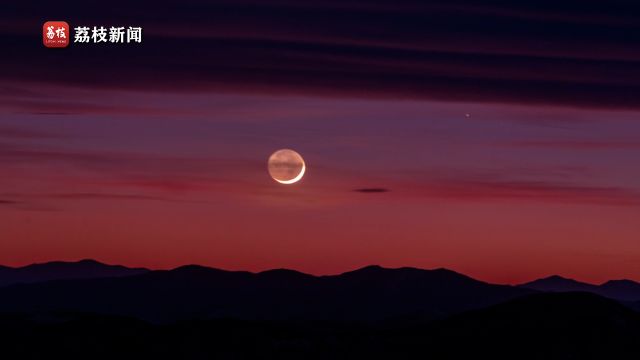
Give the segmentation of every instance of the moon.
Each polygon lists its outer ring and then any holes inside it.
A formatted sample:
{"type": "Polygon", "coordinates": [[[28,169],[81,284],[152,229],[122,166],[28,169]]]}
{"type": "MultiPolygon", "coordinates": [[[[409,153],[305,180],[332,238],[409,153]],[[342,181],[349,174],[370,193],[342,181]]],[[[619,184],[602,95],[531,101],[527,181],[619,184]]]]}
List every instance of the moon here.
{"type": "Polygon", "coordinates": [[[268,164],[268,171],[273,180],[281,184],[287,184],[285,185],[293,184],[301,180],[305,173],[306,167],[305,163],[301,155],[296,152],[296,151],[288,149],[282,149],[275,152],[269,157],[268,164]]]}

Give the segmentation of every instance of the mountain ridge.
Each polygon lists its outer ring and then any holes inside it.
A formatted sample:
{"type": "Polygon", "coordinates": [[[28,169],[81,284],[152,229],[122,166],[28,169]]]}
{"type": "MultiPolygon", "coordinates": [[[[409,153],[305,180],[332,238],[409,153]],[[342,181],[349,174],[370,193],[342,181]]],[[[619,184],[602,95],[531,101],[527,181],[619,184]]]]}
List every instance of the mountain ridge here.
{"type": "Polygon", "coordinates": [[[628,279],[610,280],[597,285],[562,277],[557,275],[553,275],[548,277],[537,279],[530,282],[524,283],[516,286],[544,292],[569,292],[578,291],[587,292],[603,296],[609,298],[625,302],[634,301],[640,301],[640,283],[628,279]]]}
{"type": "Polygon", "coordinates": [[[93,279],[107,277],[116,277],[136,275],[151,271],[145,268],[131,268],[120,265],[113,265],[107,264],[91,259],[83,259],[78,261],[55,261],[40,263],[35,263],[20,267],[16,267],[0,266],[0,287],[8,286],[16,284],[26,284],[50,281],[80,279],[93,279]]]}
{"type": "Polygon", "coordinates": [[[95,279],[73,279],[7,286],[0,289],[0,311],[15,311],[19,312],[72,310],[132,316],[151,321],[162,322],[193,318],[236,318],[252,320],[292,320],[381,321],[400,317],[437,318],[461,311],[487,306],[530,293],[535,291],[506,285],[489,284],[446,269],[427,270],[412,268],[389,269],[378,266],[370,266],[336,275],[314,276],[291,270],[277,269],[257,273],[224,270],[193,265],[188,265],[169,270],[149,271],[132,276],[110,277],[95,279]]]}

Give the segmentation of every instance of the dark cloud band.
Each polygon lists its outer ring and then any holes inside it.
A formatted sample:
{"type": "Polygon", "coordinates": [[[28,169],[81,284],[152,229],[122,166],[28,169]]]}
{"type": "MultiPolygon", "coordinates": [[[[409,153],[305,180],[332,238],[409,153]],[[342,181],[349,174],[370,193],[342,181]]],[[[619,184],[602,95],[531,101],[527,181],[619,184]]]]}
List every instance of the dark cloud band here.
{"type": "Polygon", "coordinates": [[[608,2],[606,8],[571,0],[559,3],[550,1],[486,2],[482,5],[471,1],[387,1],[365,2],[310,1],[303,5],[287,1],[264,3],[250,1],[206,3],[196,0],[159,7],[147,1],[126,4],[126,16],[120,15],[117,3],[110,12],[73,1],[55,9],[47,1],[38,6],[12,5],[0,18],[10,25],[3,35],[6,51],[0,61],[0,77],[7,80],[41,82],[88,87],[183,91],[229,91],[307,94],[335,96],[404,98],[515,103],[552,104],[607,108],[639,108],[638,95],[640,87],[640,5],[622,1],[608,2]],[[61,51],[43,48],[38,30],[42,20],[52,18],[67,19],[71,24],[102,25],[129,24],[143,26],[145,34],[143,44],[128,46],[90,44],[83,46],[77,44],[61,51]]]}
{"type": "Polygon", "coordinates": [[[391,190],[384,188],[358,188],[360,189],[355,189],[352,191],[363,193],[383,193],[388,192],[391,190]]]}

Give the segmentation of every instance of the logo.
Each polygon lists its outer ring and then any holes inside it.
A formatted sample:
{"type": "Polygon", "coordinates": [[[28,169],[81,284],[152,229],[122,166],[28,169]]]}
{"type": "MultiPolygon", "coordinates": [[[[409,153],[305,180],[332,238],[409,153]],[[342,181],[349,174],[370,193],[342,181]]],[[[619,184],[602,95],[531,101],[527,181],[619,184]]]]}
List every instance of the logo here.
{"type": "Polygon", "coordinates": [[[63,48],[68,46],[71,42],[79,44],[142,44],[142,27],[138,26],[78,26],[72,29],[67,22],[61,21],[46,21],[43,26],[43,44],[49,48],[63,48]]]}
{"type": "Polygon", "coordinates": [[[69,46],[69,36],[70,36],[68,23],[63,21],[46,21],[43,26],[43,43],[45,47],[52,48],[63,48],[69,46]]]}
{"type": "Polygon", "coordinates": [[[74,43],[91,43],[95,44],[104,43],[142,43],[142,27],[134,27],[130,26],[126,27],[122,26],[112,26],[108,27],[102,26],[95,26],[91,27],[87,26],[78,26],[74,28],[74,43]]]}

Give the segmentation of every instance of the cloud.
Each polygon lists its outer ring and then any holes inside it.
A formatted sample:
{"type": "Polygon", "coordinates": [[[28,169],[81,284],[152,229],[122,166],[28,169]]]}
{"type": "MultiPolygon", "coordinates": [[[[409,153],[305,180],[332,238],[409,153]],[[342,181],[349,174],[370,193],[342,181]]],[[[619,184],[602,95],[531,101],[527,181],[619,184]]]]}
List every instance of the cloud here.
{"type": "Polygon", "coordinates": [[[8,126],[0,126],[0,138],[15,139],[34,139],[57,138],[62,137],[61,135],[48,132],[30,129],[20,127],[8,126]]]}
{"type": "MultiPolygon", "coordinates": [[[[0,143],[0,163],[32,164],[43,164],[60,163],[82,169],[110,171],[127,174],[131,173],[142,174],[150,173],[164,176],[175,174],[201,174],[217,175],[232,174],[248,167],[255,167],[258,163],[254,161],[243,159],[227,159],[211,157],[196,157],[149,154],[141,152],[107,151],[84,150],[64,147],[23,144],[12,144],[0,143]]],[[[134,179],[132,182],[140,182],[141,186],[153,187],[157,185],[144,179],[134,179]]],[[[166,180],[162,186],[156,186],[167,188],[176,186],[170,184],[170,180],[166,180]]],[[[260,163],[260,168],[264,165],[260,163]]]]}
{"type": "MultiPolygon", "coordinates": [[[[78,0],[72,0],[61,5],[47,1],[14,4],[0,15],[0,20],[7,25],[2,35],[11,48],[0,60],[0,78],[11,81],[150,91],[205,91],[304,94],[335,96],[432,99],[441,100],[564,105],[603,108],[640,109],[636,94],[640,93],[640,48],[636,47],[640,32],[636,17],[638,4],[616,0],[605,9],[575,0],[563,1],[562,7],[551,1],[522,1],[484,5],[469,0],[420,2],[383,0],[373,3],[326,1],[293,2],[215,1],[188,0],[148,11],[156,5],[149,1],[116,4],[107,12],[100,6],[91,7],[78,0]],[[43,49],[38,38],[42,19],[50,18],[54,13],[75,25],[139,25],[144,27],[144,43],[107,46],[72,44],[71,48],[58,51],[43,49]]],[[[105,109],[85,109],[93,111],[109,111],[105,109]]]]}
{"type": "Polygon", "coordinates": [[[354,192],[367,193],[383,193],[388,192],[391,190],[384,188],[359,188],[353,190],[354,192]]]}
{"type": "Polygon", "coordinates": [[[102,104],[93,103],[86,101],[69,101],[68,98],[74,95],[34,98],[26,100],[18,97],[13,97],[5,99],[0,99],[0,107],[19,113],[23,113],[49,115],[75,115],[82,114],[115,115],[124,114],[142,116],[171,116],[188,114],[189,112],[184,110],[180,111],[159,107],[131,106],[120,103],[114,104],[105,103],[103,99],[98,99],[102,104]]]}
{"type": "Polygon", "coordinates": [[[246,175],[264,172],[264,163],[251,160],[161,155],[132,152],[114,152],[55,147],[30,144],[0,144],[0,166],[15,166],[16,170],[14,177],[9,179],[11,188],[17,186],[23,189],[22,193],[0,193],[0,197],[28,202],[46,202],[51,200],[125,200],[206,203],[211,194],[218,194],[247,196],[247,190],[264,191],[264,186],[259,181],[247,180],[256,177],[246,175]],[[47,184],[46,188],[54,192],[42,193],[40,182],[47,184]],[[52,165],[65,171],[51,171],[52,165]],[[23,186],[17,185],[22,178],[26,179],[23,186]]]}
{"type": "Polygon", "coordinates": [[[60,199],[83,200],[142,200],[165,201],[176,201],[168,198],[161,197],[144,195],[136,194],[125,194],[103,193],[58,193],[56,194],[48,194],[31,195],[29,196],[34,197],[60,199]]]}
{"type": "Polygon", "coordinates": [[[538,140],[534,141],[521,141],[508,143],[507,146],[529,148],[540,148],[563,149],[588,150],[627,150],[640,149],[640,142],[636,141],[630,141],[600,140],[538,140]]]}
{"type": "Polygon", "coordinates": [[[93,153],[88,151],[78,151],[67,149],[50,148],[43,146],[37,146],[15,145],[0,143],[0,162],[17,162],[21,163],[28,162],[63,162],[73,164],[98,165],[117,162],[121,163],[126,160],[131,159],[131,156],[124,154],[93,153]]]}
{"type": "MultiPolygon", "coordinates": [[[[177,157],[165,157],[152,154],[87,151],[30,145],[9,145],[0,143],[0,163],[37,166],[24,166],[29,178],[46,182],[55,193],[43,194],[34,191],[34,199],[48,198],[70,200],[94,199],[168,201],[210,200],[224,196],[258,199],[271,198],[283,198],[282,193],[287,189],[270,186],[263,162],[255,160],[177,157]],[[51,173],[49,165],[60,163],[73,168],[62,177],[51,173]]],[[[322,184],[322,178],[302,189],[296,198],[301,201],[329,197],[334,203],[359,201],[360,197],[352,193],[367,194],[389,193],[385,198],[421,201],[425,198],[444,199],[450,201],[476,202],[513,201],[519,203],[536,202],[624,206],[640,206],[640,193],[635,189],[587,182],[593,170],[581,167],[522,167],[471,172],[457,169],[444,169],[399,173],[392,179],[367,178],[367,174],[352,174],[322,184]],[[344,185],[356,183],[386,185],[354,188],[347,194],[344,185]]],[[[22,197],[0,194],[5,199],[29,200],[28,195],[22,197]]],[[[33,184],[25,183],[27,188],[33,184]]]]}
{"type": "Polygon", "coordinates": [[[55,205],[51,205],[51,203],[58,204],[64,201],[145,201],[177,203],[192,203],[205,204],[209,202],[205,201],[148,195],[143,194],[94,192],[44,193],[36,193],[23,193],[3,194],[6,196],[10,196],[21,200],[20,201],[10,200],[0,200],[0,205],[21,205],[15,209],[21,210],[48,211],[61,210],[55,205]]]}
{"type": "Polygon", "coordinates": [[[520,202],[525,201],[562,203],[571,204],[586,204],[624,206],[640,206],[640,193],[631,189],[619,187],[591,186],[570,183],[546,181],[521,181],[466,179],[449,179],[451,180],[415,185],[410,189],[416,195],[464,201],[487,201],[502,200],[507,201],[512,200],[520,202]]]}
{"type": "Polygon", "coordinates": [[[103,193],[56,193],[52,194],[36,194],[34,197],[54,199],[85,200],[117,200],[146,201],[155,201],[177,203],[207,204],[211,202],[201,200],[187,199],[169,197],[138,194],[103,193]]]}

